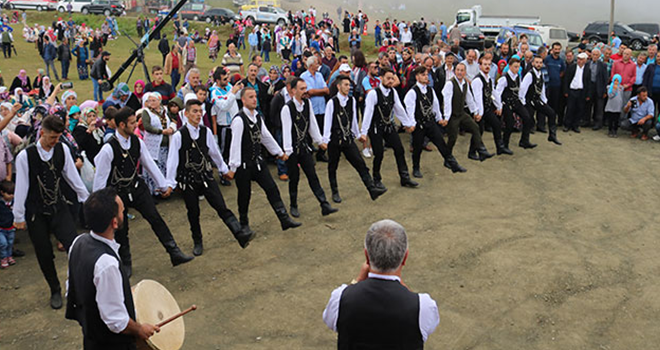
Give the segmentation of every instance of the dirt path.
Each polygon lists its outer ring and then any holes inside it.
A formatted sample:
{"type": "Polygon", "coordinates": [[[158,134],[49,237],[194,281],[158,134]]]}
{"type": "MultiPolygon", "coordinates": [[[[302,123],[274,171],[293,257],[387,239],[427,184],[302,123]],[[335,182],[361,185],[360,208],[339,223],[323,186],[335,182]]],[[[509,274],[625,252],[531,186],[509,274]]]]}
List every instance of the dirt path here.
{"type": "MultiPolygon", "coordinates": [[[[343,202],[338,213],[324,219],[304,179],[299,192],[303,227],[283,233],[261,190],[255,186],[251,210],[252,227],[260,234],[248,249],[242,251],[206,203],[202,202],[202,225],[205,236],[205,254],[188,264],[174,269],[152,232],[140,217],[131,222],[134,269],[133,284],[146,278],[158,280],[170,290],[183,309],[194,302],[200,309],[186,318],[186,349],[336,349],[336,336],[323,325],[321,315],[332,289],[354,278],[363,259],[362,240],[369,225],[380,218],[391,218],[405,225],[410,238],[410,256],[403,278],[414,291],[428,292],[437,301],[442,322],[427,344],[428,349],[646,349],[660,344],[657,328],[660,309],[660,258],[656,219],[657,201],[658,144],[630,140],[626,134],[614,140],[589,130],[579,134],[560,133],[562,148],[546,143],[542,134],[531,135],[540,147],[530,152],[513,146],[514,157],[498,157],[480,164],[465,158],[469,140],[461,137],[454,153],[469,172],[455,176],[442,166],[440,154],[424,152],[422,160],[424,177],[418,190],[398,187],[392,151],[386,153],[383,176],[390,191],[373,204],[354,170],[343,160],[338,171],[343,202]]],[[[29,253],[14,267],[1,272],[0,349],[81,349],[81,328],[64,317],[64,310],[54,311],[48,307],[48,291],[26,234],[21,232],[19,248],[29,253]]],[[[193,249],[184,207],[179,197],[158,206],[184,251],[193,249]]],[[[57,252],[57,265],[62,283],[66,275],[66,255],[57,252]]],[[[236,187],[222,189],[233,211],[236,207],[236,187]]],[[[329,191],[325,165],[318,170],[325,189],[329,191]]],[[[288,198],[286,185],[278,181],[286,203],[288,198]]],[[[493,149],[491,136],[486,137],[487,147],[493,149]]]]}

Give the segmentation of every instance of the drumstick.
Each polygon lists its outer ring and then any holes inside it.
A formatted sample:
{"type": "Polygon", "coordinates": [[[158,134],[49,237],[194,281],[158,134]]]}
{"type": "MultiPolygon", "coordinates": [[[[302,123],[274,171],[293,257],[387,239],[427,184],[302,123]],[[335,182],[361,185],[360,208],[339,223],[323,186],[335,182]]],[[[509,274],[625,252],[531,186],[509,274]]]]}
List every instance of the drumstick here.
{"type": "Polygon", "coordinates": [[[157,324],[156,326],[160,328],[169,323],[186,314],[197,309],[196,305],[192,305],[192,306],[185,310],[175,315],[174,315],[167,319],[157,324]]]}

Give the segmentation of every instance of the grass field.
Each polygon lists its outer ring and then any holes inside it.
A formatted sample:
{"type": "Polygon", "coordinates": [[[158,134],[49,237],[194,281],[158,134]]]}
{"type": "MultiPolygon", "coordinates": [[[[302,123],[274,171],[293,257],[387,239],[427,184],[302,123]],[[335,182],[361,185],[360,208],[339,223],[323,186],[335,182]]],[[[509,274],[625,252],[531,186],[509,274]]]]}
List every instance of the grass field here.
{"type": "MultiPolygon", "coordinates": [[[[31,80],[37,73],[37,69],[45,68],[45,64],[39,55],[35,43],[27,43],[22,37],[23,24],[13,25],[15,45],[18,55],[8,59],[0,58],[0,68],[6,84],[10,85],[13,79],[21,69],[26,69],[31,80]]],[[[109,41],[105,49],[112,53],[109,65],[112,72],[117,72],[120,66],[131,54],[134,46],[129,39],[122,35],[118,39],[109,41]]],[[[79,102],[92,98],[93,89],[91,80],[80,81],[76,71],[75,56],[69,69],[69,80],[74,83],[74,89],[77,93],[79,102]]],[[[62,14],[55,12],[42,12],[28,11],[27,24],[32,25],[37,24],[48,26],[62,14]]],[[[208,57],[208,49],[202,44],[197,44],[198,54],[198,66],[204,78],[212,68],[219,65],[221,57],[214,63],[208,57]]],[[[224,53],[224,45],[232,28],[228,25],[217,27],[200,22],[190,22],[191,26],[202,34],[207,27],[218,31],[223,47],[220,53],[224,53]]],[[[157,48],[157,41],[153,41],[145,53],[145,60],[150,71],[152,65],[162,65],[162,57],[157,48]]],[[[137,32],[135,28],[136,17],[123,17],[118,19],[120,31],[125,31],[137,42],[137,32]]],[[[85,23],[95,28],[101,26],[104,16],[75,14],[72,16],[77,23],[85,23]]],[[[373,36],[363,37],[363,47],[371,48],[364,53],[371,57],[375,57],[375,52],[373,36]]],[[[145,78],[141,67],[137,67],[128,84],[132,88],[136,80],[145,78]]],[[[271,52],[271,63],[264,62],[264,67],[268,68],[271,64],[281,65],[282,61],[275,53],[271,52]]],[[[348,50],[347,36],[342,34],[340,41],[342,54],[346,54],[348,50]]],[[[173,43],[173,26],[168,25],[166,32],[171,46],[173,43]]],[[[239,50],[245,63],[249,63],[247,56],[249,50],[239,50]]],[[[130,68],[120,77],[119,82],[126,82],[130,68]]],[[[61,78],[61,68],[60,61],[54,63],[61,78]]],[[[224,0],[218,0],[219,7],[228,2],[224,0]]],[[[165,79],[169,82],[169,76],[165,79]]],[[[105,98],[108,93],[104,93],[105,98]]]]}

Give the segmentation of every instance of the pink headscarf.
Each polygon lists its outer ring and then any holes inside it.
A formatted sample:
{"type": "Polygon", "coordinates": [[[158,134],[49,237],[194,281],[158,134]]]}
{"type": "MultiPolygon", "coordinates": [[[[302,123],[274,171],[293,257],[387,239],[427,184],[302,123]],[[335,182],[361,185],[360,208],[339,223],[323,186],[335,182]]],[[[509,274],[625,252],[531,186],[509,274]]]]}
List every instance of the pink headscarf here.
{"type": "Polygon", "coordinates": [[[134,85],[134,89],[133,93],[135,94],[137,98],[141,100],[145,92],[145,88],[146,84],[145,83],[143,80],[137,80],[134,85]],[[139,84],[142,88],[142,92],[138,94],[136,89],[139,84]]]}
{"type": "Polygon", "coordinates": [[[22,68],[19,72],[18,77],[20,80],[23,86],[27,84],[27,72],[23,69],[22,68]]]}

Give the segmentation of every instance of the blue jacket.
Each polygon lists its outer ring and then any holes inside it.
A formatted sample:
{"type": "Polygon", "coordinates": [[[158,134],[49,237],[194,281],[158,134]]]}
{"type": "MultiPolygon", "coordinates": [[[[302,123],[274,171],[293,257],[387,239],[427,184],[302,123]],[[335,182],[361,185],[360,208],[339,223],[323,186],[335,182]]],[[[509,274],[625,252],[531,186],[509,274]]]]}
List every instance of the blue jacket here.
{"type": "Polygon", "coordinates": [[[49,43],[44,49],[43,57],[45,61],[50,61],[54,60],[57,56],[57,51],[55,47],[52,43],[49,43]]]}

